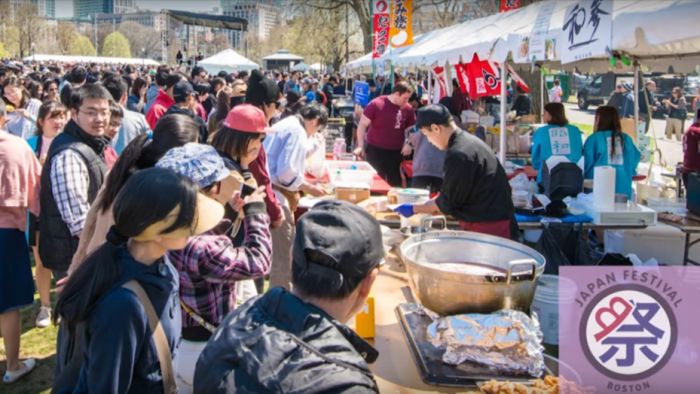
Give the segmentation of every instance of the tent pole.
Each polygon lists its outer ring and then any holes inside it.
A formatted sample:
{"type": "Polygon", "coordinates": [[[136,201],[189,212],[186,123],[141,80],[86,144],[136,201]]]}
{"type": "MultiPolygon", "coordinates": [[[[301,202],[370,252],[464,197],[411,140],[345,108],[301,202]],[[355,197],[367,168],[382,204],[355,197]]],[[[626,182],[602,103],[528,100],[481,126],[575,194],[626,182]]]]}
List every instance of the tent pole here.
{"type": "Polygon", "coordinates": [[[499,153],[499,159],[502,165],[504,165],[506,160],[506,143],[507,139],[506,130],[506,107],[507,103],[506,88],[506,58],[500,64],[501,91],[500,100],[501,103],[500,108],[500,130],[499,153]]]}
{"type": "Polygon", "coordinates": [[[540,78],[540,103],[541,101],[540,110],[540,123],[544,123],[544,117],[545,95],[545,91],[544,72],[543,67],[541,64],[539,68],[540,78]]]}
{"type": "Polygon", "coordinates": [[[633,64],[634,70],[634,122],[635,136],[638,132],[639,128],[639,92],[640,88],[639,83],[639,62],[635,59],[633,64]]]}
{"type": "Polygon", "coordinates": [[[428,91],[427,95],[428,99],[427,100],[428,104],[432,104],[432,87],[433,89],[432,82],[432,71],[429,70],[426,75],[427,75],[427,85],[428,91]]]}

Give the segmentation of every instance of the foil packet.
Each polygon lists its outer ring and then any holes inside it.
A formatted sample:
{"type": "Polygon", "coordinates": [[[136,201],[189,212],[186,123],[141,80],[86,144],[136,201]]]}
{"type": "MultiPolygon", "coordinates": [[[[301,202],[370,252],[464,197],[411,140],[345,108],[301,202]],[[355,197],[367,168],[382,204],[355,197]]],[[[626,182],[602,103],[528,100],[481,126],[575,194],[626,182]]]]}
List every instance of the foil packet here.
{"type": "Polygon", "coordinates": [[[540,377],[545,370],[542,341],[542,334],[536,318],[532,319],[523,312],[503,309],[489,314],[464,314],[442,317],[438,317],[430,313],[426,313],[433,318],[433,322],[427,327],[427,337],[431,344],[445,350],[441,360],[446,364],[459,365],[467,361],[485,365],[495,372],[518,375],[525,374],[534,377],[540,377]]]}

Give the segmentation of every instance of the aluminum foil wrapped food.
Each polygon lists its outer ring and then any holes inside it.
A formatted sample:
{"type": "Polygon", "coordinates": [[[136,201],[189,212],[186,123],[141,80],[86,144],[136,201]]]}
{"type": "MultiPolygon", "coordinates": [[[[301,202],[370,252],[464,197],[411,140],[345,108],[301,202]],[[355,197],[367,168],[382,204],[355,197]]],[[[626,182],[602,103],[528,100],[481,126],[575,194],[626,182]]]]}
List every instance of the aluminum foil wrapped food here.
{"type": "Polygon", "coordinates": [[[488,366],[496,372],[512,374],[525,374],[535,377],[541,376],[545,368],[543,355],[542,336],[538,322],[522,312],[513,310],[500,310],[489,314],[463,314],[436,318],[427,328],[427,337],[434,346],[445,349],[442,359],[446,364],[456,365],[468,361],[488,366]]]}

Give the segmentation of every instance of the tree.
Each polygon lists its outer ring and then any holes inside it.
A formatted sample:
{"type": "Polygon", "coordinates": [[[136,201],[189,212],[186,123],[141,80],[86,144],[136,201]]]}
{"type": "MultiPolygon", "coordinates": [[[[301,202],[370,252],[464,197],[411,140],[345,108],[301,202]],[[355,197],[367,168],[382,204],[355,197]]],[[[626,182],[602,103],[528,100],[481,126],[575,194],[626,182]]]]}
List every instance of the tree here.
{"type": "Polygon", "coordinates": [[[131,51],[128,39],[121,33],[116,31],[106,36],[102,49],[102,56],[111,57],[118,57],[131,58],[131,51]]]}
{"type": "Polygon", "coordinates": [[[57,27],[56,34],[57,48],[60,54],[64,55],[69,53],[70,48],[72,41],[76,38],[77,32],[73,23],[69,22],[58,22],[57,27]]]}
{"type": "Polygon", "coordinates": [[[87,36],[77,33],[76,32],[74,38],[71,43],[68,50],[68,54],[73,55],[94,56],[95,52],[95,49],[91,41],[87,36]]]}
{"type": "Polygon", "coordinates": [[[162,57],[161,34],[152,28],[132,21],[126,21],[119,25],[118,31],[125,36],[128,40],[134,56],[154,59],[162,57]]]}
{"type": "Polygon", "coordinates": [[[36,5],[29,3],[24,3],[16,7],[14,24],[18,30],[18,36],[19,56],[24,57],[30,55],[32,50],[32,46],[36,45],[36,41],[43,36],[43,31],[45,23],[43,19],[38,15],[36,5]]]}

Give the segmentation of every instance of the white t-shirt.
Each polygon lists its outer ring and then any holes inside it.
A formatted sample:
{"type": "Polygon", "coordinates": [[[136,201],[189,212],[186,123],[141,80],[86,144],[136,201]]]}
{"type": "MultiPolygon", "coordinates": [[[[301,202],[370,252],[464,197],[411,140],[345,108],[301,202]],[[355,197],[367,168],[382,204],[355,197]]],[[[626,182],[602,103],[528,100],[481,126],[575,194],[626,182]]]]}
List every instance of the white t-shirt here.
{"type": "Polygon", "coordinates": [[[562,90],[560,86],[554,86],[549,92],[549,102],[557,103],[561,103],[562,90]]]}

